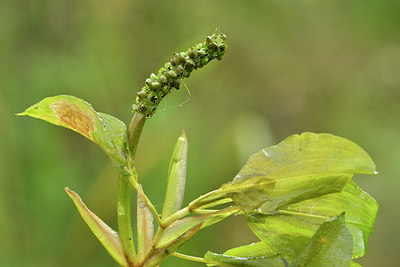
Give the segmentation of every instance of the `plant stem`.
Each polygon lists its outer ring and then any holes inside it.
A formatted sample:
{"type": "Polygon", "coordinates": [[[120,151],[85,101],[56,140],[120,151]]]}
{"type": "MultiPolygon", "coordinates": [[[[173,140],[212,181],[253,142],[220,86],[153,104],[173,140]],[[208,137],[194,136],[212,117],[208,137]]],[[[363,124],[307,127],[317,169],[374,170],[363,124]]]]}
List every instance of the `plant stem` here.
{"type": "Polygon", "coordinates": [[[129,265],[133,264],[133,257],[136,253],[133,241],[133,237],[131,221],[131,211],[130,206],[131,194],[131,190],[129,184],[129,176],[125,175],[124,173],[120,173],[118,181],[117,204],[117,208],[118,224],[120,239],[121,243],[124,253],[129,265]]]}
{"type": "Polygon", "coordinates": [[[173,214],[166,219],[166,220],[162,222],[161,228],[165,229],[169,226],[174,222],[188,215],[192,212],[189,208],[190,207],[185,207],[178,211],[173,214]]]}
{"type": "Polygon", "coordinates": [[[187,260],[199,262],[203,263],[207,263],[207,261],[203,258],[187,255],[176,252],[172,254],[173,256],[187,260]]]}
{"type": "Polygon", "coordinates": [[[132,159],[134,159],[136,154],[136,151],[141,133],[146,119],[145,115],[141,114],[142,113],[135,112],[129,127],[127,131],[128,139],[129,151],[130,149],[132,159]]]}

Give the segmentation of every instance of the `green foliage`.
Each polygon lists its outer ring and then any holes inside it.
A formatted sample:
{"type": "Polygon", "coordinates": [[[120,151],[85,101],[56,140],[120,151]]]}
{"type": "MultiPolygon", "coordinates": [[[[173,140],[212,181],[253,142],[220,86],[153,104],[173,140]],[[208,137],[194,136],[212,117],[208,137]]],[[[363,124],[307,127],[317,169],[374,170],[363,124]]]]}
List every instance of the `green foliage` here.
{"type": "Polygon", "coordinates": [[[171,87],[179,88],[179,80],[189,76],[191,70],[203,66],[212,59],[220,59],[226,50],[224,34],[215,34],[203,43],[191,48],[185,53],[176,54],[157,75],[152,74],[145,87],[138,95],[134,116],[128,130],[125,124],[112,116],[94,111],[90,104],[78,98],[64,95],[47,98],[18,115],[26,115],[74,130],[98,144],[111,159],[119,170],[117,209],[119,234],[115,232],[85,206],[79,196],[71,190],[66,189],[88,226],[115,260],[122,266],[157,266],[172,255],[213,265],[232,266],[307,266],[347,266],[352,264],[351,259],[364,255],[378,208],[376,201],[358,187],[351,179],[354,174],[376,174],[375,165],[367,153],[357,145],[349,140],[328,134],[305,133],[291,136],[277,145],[264,149],[250,157],[246,164],[232,181],[190,202],[188,206],[182,208],[186,177],[188,143],[184,132],[179,137],[170,162],[167,185],[162,213],[158,212],[146,195],[139,180],[134,164],[136,149],[146,118],[154,113],[162,97],[170,92],[171,87]],[[243,215],[249,227],[260,239],[259,243],[232,249],[222,254],[207,252],[203,259],[176,253],[179,248],[201,229],[216,223],[232,215],[243,215]],[[130,212],[131,188],[137,192],[137,252],[134,243],[130,212]],[[154,218],[158,225],[154,234],[154,218]]]}
{"type": "Polygon", "coordinates": [[[315,233],[307,246],[291,265],[291,267],[310,266],[349,266],[352,258],[352,235],[350,231],[346,226],[345,221],[345,215],[343,212],[342,214],[334,218],[330,221],[327,221],[322,224],[315,233]]]}
{"type": "Polygon", "coordinates": [[[186,177],[187,155],[187,150],[188,144],[185,133],[183,131],[177,142],[172,156],[169,168],[166,192],[163,209],[162,211],[161,220],[163,221],[176,212],[180,209],[182,204],[184,193],[186,177]]]}
{"type": "Polygon", "coordinates": [[[127,264],[120,242],[118,233],[112,229],[99,218],[92,212],[88,209],[81,199],[78,194],[68,188],[64,188],[73,201],[82,217],[85,221],[91,230],[106,249],[115,260],[121,265],[125,266],[127,264]]]}
{"type": "Polygon", "coordinates": [[[207,262],[207,266],[213,266],[217,265],[222,266],[232,266],[255,267],[262,266],[281,267],[285,267],[286,263],[283,258],[277,257],[271,258],[263,256],[251,256],[241,257],[229,256],[221,254],[211,253],[213,252],[207,252],[204,256],[204,258],[207,262]]]}
{"type": "Polygon", "coordinates": [[[248,211],[256,210],[261,213],[268,214],[273,214],[281,208],[300,201],[335,192],[341,191],[354,173],[374,174],[375,166],[368,154],[357,145],[345,139],[328,134],[302,133],[304,134],[291,136],[277,145],[264,149],[250,157],[246,164],[232,182],[221,187],[221,191],[227,191],[236,204],[248,211]]]}
{"type": "Polygon", "coordinates": [[[25,115],[44,120],[53,124],[67,128],[79,133],[99,145],[111,159],[117,167],[122,167],[126,165],[127,147],[127,140],[126,127],[124,123],[111,115],[96,112],[89,103],[76,97],[67,95],[58,95],[60,96],[48,97],[17,115],[25,115]]]}
{"type": "Polygon", "coordinates": [[[272,216],[256,213],[250,213],[246,216],[246,220],[252,231],[272,249],[271,254],[283,254],[293,259],[303,249],[319,226],[325,221],[344,211],[346,212],[346,223],[353,235],[353,257],[359,257],[365,254],[368,239],[374,223],[378,207],[376,201],[366,193],[356,186],[353,182],[349,182],[341,192],[330,194],[317,198],[307,200],[291,205],[284,209],[278,211],[276,215],[272,216]]]}

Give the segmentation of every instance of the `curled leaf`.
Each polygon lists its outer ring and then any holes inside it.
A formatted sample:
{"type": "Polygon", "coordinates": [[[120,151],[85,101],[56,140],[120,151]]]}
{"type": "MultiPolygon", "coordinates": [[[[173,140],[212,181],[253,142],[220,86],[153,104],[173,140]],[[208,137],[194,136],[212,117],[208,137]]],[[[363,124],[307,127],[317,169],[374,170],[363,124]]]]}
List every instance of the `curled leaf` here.
{"type": "Polygon", "coordinates": [[[188,143],[186,137],[185,132],[182,132],[181,136],[179,137],[174,149],[169,168],[167,186],[164,203],[161,219],[163,221],[175,212],[179,210],[181,206],[183,199],[184,194],[186,177],[187,155],[188,143]]]}

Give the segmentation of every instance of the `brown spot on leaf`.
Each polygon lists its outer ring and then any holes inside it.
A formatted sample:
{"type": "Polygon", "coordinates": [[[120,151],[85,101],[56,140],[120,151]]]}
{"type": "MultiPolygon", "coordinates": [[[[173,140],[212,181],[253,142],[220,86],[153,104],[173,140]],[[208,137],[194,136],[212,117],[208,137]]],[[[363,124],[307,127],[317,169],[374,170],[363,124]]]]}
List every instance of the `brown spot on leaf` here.
{"type": "Polygon", "coordinates": [[[91,132],[96,130],[94,118],[89,114],[83,111],[77,104],[68,102],[66,99],[62,99],[61,101],[52,103],[50,107],[54,112],[57,117],[59,118],[62,123],[64,123],[75,130],[89,138],[92,139],[91,132]]]}

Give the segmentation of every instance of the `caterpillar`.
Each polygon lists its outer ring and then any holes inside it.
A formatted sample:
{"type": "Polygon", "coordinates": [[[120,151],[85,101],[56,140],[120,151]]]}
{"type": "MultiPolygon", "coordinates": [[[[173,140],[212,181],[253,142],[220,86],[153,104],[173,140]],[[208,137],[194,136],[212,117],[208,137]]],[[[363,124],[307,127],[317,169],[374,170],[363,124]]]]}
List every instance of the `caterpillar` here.
{"type": "Polygon", "coordinates": [[[157,74],[152,73],[149,78],[146,79],[144,88],[137,93],[136,102],[132,107],[134,112],[138,112],[144,114],[148,119],[154,114],[162,99],[166,97],[170,93],[173,88],[179,90],[183,79],[189,77],[192,71],[204,66],[214,59],[221,60],[227,49],[226,42],[226,34],[215,32],[212,36],[207,36],[205,42],[197,44],[188,49],[187,51],[173,54],[170,61],[160,68],[157,74]]]}

